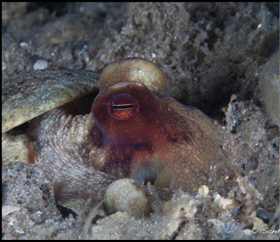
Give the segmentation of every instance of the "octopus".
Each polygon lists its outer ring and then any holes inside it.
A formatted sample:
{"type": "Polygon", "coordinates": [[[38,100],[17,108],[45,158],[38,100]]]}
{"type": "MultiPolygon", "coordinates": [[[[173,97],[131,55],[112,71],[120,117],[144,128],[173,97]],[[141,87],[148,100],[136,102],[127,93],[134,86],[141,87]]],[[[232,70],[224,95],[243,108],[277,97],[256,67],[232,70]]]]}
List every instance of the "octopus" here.
{"type": "Polygon", "coordinates": [[[226,148],[226,138],[220,126],[197,108],[186,106],[167,96],[164,92],[167,83],[160,68],[151,62],[143,59],[129,58],[115,61],[104,68],[101,74],[98,84],[99,92],[93,102],[90,113],[83,115],[75,115],[69,114],[69,106],[53,110],[43,116],[40,122],[39,135],[37,148],[39,151],[36,159],[54,188],[56,196],[78,196],[83,198],[98,197],[102,198],[105,188],[114,181],[121,178],[130,178],[143,184],[149,183],[159,188],[178,189],[191,192],[195,192],[202,185],[206,185],[213,189],[218,189],[228,186],[235,175],[234,171],[228,162],[229,152],[226,148]]]}

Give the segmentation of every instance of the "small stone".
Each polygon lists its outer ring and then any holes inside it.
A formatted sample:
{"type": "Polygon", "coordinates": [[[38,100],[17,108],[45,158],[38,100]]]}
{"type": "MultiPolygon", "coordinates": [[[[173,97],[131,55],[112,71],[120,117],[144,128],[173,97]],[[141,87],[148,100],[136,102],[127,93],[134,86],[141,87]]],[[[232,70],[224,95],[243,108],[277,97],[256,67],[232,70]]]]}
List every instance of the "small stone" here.
{"type": "Polygon", "coordinates": [[[214,200],[213,203],[217,204],[220,208],[225,209],[229,207],[234,206],[234,203],[232,199],[225,198],[219,195],[219,194],[216,194],[215,198],[214,196],[214,200]]]}
{"type": "Polygon", "coordinates": [[[38,60],[34,63],[33,68],[35,70],[42,70],[47,68],[49,63],[45,60],[40,59],[38,60]]]}
{"type": "Polygon", "coordinates": [[[22,42],[18,45],[22,48],[24,48],[28,47],[28,43],[24,42],[22,42]]]}
{"type": "Polygon", "coordinates": [[[11,205],[6,205],[2,207],[2,218],[8,215],[9,214],[10,214],[14,212],[16,212],[20,210],[20,207],[11,205]]]}
{"type": "Polygon", "coordinates": [[[198,193],[201,197],[205,197],[209,194],[209,190],[208,186],[204,185],[203,185],[199,187],[198,192],[198,193]]]}
{"type": "Polygon", "coordinates": [[[125,211],[129,214],[135,217],[141,217],[147,209],[148,205],[148,201],[142,188],[135,185],[135,181],[131,179],[125,178],[127,179],[121,179],[114,182],[110,185],[106,191],[105,196],[105,206],[109,212],[109,213],[113,213],[119,211],[125,211]]]}

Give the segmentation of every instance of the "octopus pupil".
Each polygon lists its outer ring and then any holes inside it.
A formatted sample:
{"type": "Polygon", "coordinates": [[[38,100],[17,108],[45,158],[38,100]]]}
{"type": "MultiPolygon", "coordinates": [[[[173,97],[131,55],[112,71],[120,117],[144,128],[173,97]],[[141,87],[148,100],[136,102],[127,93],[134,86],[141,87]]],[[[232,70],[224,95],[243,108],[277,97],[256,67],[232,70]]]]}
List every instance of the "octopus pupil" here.
{"type": "Polygon", "coordinates": [[[113,109],[116,110],[131,109],[135,107],[134,106],[130,104],[126,105],[115,105],[114,104],[113,109]]]}
{"type": "Polygon", "coordinates": [[[120,120],[127,120],[132,118],[138,114],[140,106],[137,100],[131,95],[124,93],[120,94],[118,94],[113,97],[107,104],[107,110],[109,115],[114,118],[120,120]]]}

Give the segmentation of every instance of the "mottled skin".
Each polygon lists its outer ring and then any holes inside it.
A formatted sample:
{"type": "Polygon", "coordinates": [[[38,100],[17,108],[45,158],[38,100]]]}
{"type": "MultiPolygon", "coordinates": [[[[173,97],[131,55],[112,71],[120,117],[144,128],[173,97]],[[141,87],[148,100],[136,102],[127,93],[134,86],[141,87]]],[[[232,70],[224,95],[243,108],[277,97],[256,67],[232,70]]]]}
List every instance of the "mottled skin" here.
{"type": "Polygon", "coordinates": [[[47,175],[54,185],[57,194],[67,194],[84,197],[89,197],[103,192],[105,187],[117,178],[130,177],[138,181],[149,182],[158,187],[175,189],[180,188],[186,191],[197,191],[200,185],[206,184],[211,188],[216,188],[220,189],[227,184],[235,174],[227,161],[228,152],[223,149],[224,143],[224,138],[220,128],[207,116],[198,109],[182,105],[174,99],[164,95],[163,88],[165,81],[160,69],[150,62],[139,59],[127,59],[115,62],[104,69],[101,76],[99,84],[100,92],[93,102],[91,114],[73,117],[65,114],[63,109],[54,111],[42,122],[39,141],[41,151],[38,159],[43,161],[41,164],[47,175]],[[137,61],[139,63],[137,75],[131,73],[131,69],[137,68],[137,61]],[[158,80],[157,85],[153,85],[153,78],[158,80]],[[151,68],[156,74],[150,77],[151,68]]]}

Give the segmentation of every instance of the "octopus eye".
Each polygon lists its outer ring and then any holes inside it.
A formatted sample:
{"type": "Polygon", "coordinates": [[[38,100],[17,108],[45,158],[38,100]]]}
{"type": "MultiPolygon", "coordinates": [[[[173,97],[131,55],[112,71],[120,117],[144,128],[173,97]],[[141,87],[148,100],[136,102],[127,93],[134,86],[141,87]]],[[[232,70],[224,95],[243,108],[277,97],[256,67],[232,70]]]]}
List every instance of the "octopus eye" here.
{"type": "Polygon", "coordinates": [[[108,102],[107,106],[107,110],[110,116],[111,116],[116,119],[121,120],[127,120],[132,118],[139,113],[140,106],[138,101],[131,95],[125,93],[123,94],[119,94],[115,96],[108,102]]]}

